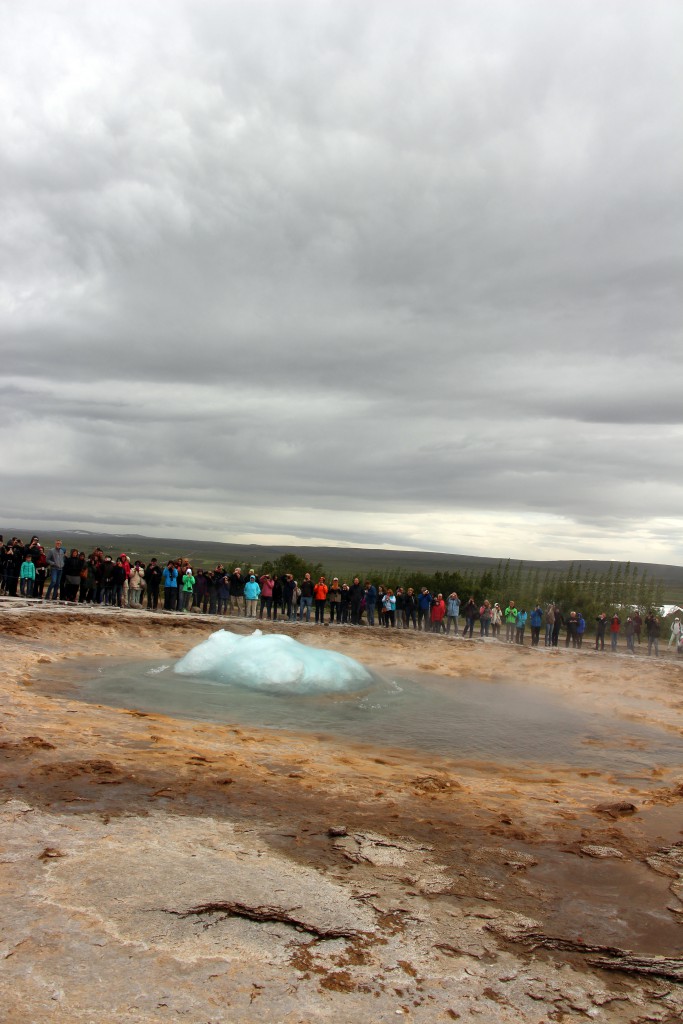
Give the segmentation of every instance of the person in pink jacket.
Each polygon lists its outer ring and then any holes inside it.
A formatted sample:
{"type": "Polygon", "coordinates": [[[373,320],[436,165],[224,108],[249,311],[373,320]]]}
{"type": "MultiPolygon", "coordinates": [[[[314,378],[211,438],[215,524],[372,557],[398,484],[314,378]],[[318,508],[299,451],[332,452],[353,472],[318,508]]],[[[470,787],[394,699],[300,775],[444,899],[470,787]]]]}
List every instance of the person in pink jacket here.
{"type": "Polygon", "coordinates": [[[267,618],[271,619],[272,615],[273,597],[273,593],[275,582],[272,574],[262,575],[259,582],[261,588],[260,599],[260,609],[259,616],[262,620],[264,616],[264,609],[266,610],[267,618]]]}

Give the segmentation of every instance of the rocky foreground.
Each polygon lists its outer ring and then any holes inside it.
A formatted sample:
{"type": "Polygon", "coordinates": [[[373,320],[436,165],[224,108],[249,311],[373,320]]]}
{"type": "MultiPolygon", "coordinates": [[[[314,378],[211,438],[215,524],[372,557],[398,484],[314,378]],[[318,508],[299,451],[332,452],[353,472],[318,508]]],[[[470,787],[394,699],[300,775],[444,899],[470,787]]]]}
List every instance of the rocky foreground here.
{"type": "MultiPolygon", "coordinates": [[[[323,737],[198,723],[81,702],[55,681],[55,668],[82,657],[179,657],[221,624],[194,617],[100,609],[30,608],[18,605],[0,607],[0,647],[4,667],[0,693],[0,881],[3,899],[0,932],[0,1020],[139,1024],[183,1020],[195,1024],[422,1021],[565,1022],[681,1022],[683,1011],[683,770],[660,765],[652,749],[650,771],[629,781],[604,771],[457,762],[386,748],[344,744],[323,737]]],[[[577,707],[594,705],[683,735],[683,666],[672,657],[660,659],[517,648],[385,630],[326,629],[278,624],[266,628],[290,633],[306,643],[339,650],[373,666],[485,679],[512,678],[560,693],[577,707]]],[[[236,619],[229,628],[246,633],[249,623],[236,619]]]]}

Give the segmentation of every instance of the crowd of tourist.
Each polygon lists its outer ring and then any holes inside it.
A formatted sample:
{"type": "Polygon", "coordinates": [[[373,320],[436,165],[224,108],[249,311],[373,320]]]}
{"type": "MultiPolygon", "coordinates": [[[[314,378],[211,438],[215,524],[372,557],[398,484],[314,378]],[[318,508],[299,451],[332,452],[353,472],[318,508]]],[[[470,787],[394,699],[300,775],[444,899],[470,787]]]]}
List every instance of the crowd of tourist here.
{"type": "MultiPolygon", "coordinates": [[[[121,553],[116,559],[97,548],[88,556],[74,548],[67,552],[59,539],[46,551],[35,535],[26,545],[17,537],[5,544],[0,537],[0,589],[4,594],[38,600],[126,607],[146,607],[149,611],[194,612],[210,615],[311,622],[312,614],[314,623],[408,629],[473,638],[494,638],[523,646],[528,625],[532,647],[540,645],[542,632],[545,647],[558,647],[563,633],[564,646],[581,647],[588,626],[580,611],[563,612],[557,604],[537,605],[529,611],[517,607],[515,601],[500,602],[461,600],[457,593],[432,594],[427,587],[389,588],[355,577],[350,584],[334,577],[330,583],[321,575],[315,583],[307,572],[299,583],[289,572],[278,576],[239,567],[229,570],[219,563],[212,569],[193,568],[187,558],[170,559],[163,567],[152,557],[147,564],[121,553]]],[[[608,632],[611,651],[617,651],[620,634],[625,636],[627,649],[634,652],[644,630],[650,654],[658,655],[662,624],[655,609],[643,619],[637,609],[626,616],[622,626],[620,615],[599,614],[594,625],[595,649],[603,651],[608,632]]],[[[683,634],[679,617],[673,623],[669,642],[683,653],[683,634]]]]}

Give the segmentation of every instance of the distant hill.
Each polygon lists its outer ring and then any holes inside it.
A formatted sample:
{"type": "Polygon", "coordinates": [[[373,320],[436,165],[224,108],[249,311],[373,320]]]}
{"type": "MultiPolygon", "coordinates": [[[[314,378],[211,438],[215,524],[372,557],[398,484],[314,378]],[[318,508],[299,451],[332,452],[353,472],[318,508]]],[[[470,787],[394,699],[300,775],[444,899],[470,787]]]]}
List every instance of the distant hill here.
{"type": "MultiPolygon", "coordinates": [[[[152,538],[141,535],[124,534],[120,535],[83,531],[52,532],[47,536],[43,530],[42,542],[50,547],[58,534],[67,548],[75,547],[88,553],[99,546],[106,552],[115,556],[123,552],[146,562],[154,555],[162,562],[177,556],[189,557],[194,567],[210,567],[220,562],[226,565],[240,565],[245,568],[257,568],[266,561],[274,561],[284,554],[294,554],[308,562],[321,563],[326,574],[351,577],[383,574],[390,579],[392,570],[421,571],[430,574],[438,571],[483,573],[487,568],[494,569],[504,559],[447,552],[429,552],[339,547],[268,545],[246,545],[176,538],[152,538]]],[[[633,562],[640,572],[663,582],[665,602],[683,604],[683,566],[653,563],[633,562]]],[[[571,560],[524,560],[525,569],[564,572],[573,563],[602,573],[610,566],[610,560],[575,559],[571,560]]],[[[5,538],[17,535],[27,542],[32,532],[8,527],[4,531],[5,538]]],[[[512,565],[517,565],[520,560],[510,559],[512,565]]]]}

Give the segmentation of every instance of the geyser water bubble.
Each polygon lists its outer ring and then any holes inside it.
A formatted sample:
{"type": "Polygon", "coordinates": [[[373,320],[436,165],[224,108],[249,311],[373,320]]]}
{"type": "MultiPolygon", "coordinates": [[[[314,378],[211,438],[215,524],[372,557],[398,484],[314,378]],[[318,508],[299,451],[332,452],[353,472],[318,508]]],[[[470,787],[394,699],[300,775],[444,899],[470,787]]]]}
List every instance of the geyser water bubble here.
{"type": "Polygon", "coordinates": [[[348,657],[337,652],[310,648],[285,635],[264,635],[259,629],[249,636],[243,636],[221,629],[192,649],[174,666],[175,673],[191,675],[207,675],[217,679],[250,688],[283,693],[317,693],[362,690],[373,682],[372,674],[363,665],[348,657]]]}

